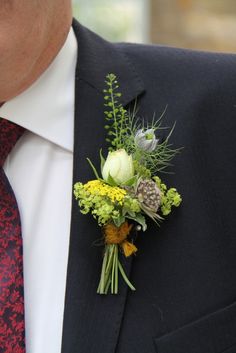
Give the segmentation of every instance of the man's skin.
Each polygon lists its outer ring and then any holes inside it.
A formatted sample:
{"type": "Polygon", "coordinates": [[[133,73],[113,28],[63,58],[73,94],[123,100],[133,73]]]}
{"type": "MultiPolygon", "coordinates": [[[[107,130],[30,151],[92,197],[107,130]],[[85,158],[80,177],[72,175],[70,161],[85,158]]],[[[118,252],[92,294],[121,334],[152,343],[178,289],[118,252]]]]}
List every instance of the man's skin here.
{"type": "Polygon", "coordinates": [[[45,71],[57,54],[64,43],[71,25],[72,19],[72,7],[71,0],[1,0],[0,3],[0,104],[13,98],[25,90],[45,71]]]}

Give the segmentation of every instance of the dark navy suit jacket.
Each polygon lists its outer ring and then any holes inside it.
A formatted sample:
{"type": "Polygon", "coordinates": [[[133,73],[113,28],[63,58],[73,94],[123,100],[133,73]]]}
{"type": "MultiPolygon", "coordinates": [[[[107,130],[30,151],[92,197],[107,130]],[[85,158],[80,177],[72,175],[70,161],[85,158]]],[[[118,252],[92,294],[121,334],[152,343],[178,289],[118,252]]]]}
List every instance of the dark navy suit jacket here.
{"type": "MultiPolygon", "coordinates": [[[[170,127],[177,123],[171,140],[176,147],[184,146],[182,153],[175,159],[174,174],[164,175],[169,186],[176,186],[183,197],[183,203],[159,228],[150,223],[147,232],[137,238],[138,253],[133,259],[125,260],[125,267],[137,289],[134,293],[120,282],[120,293],[116,296],[100,296],[96,294],[102,259],[102,248],[93,246],[93,241],[100,237],[99,228],[90,215],[84,217],[73,199],[71,232],[63,333],[62,353],[236,353],[236,147],[236,55],[200,52],[159,46],[109,43],[74,21],[73,25],[78,41],[78,63],[76,73],[76,82],[74,164],[74,181],[87,181],[94,177],[86,160],[87,156],[98,166],[100,148],[106,149],[105,141],[103,96],[104,80],[107,73],[114,73],[118,76],[123,104],[128,107],[138,97],[139,115],[148,120],[161,115],[167,105],[163,124],[170,127]]],[[[161,139],[169,133],[163,130],[161,139]]]]}

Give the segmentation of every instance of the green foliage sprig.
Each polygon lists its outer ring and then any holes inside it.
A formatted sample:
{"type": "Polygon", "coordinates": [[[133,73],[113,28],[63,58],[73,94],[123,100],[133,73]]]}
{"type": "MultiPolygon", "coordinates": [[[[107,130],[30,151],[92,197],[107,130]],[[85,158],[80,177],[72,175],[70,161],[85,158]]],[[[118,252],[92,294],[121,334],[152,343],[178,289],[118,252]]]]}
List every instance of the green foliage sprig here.
{"type": "Polygon", "coordinates": [[[107,86],[107,89],[104,89],[105,97],[104,95],[105,104],[104,104],[107,109],[104,113],[105,113],[105,117],[107,124],[104,126],[107,131],[107,136],[106,141],[111,144],[109,151],[117,150],[118,149],[123,148],[123,137],[127,134],[129,127],[128,123],[129,119],[127,112],[124,108],[119,102],[119,98],[121,97],[121,93],[117,91],[119,87],[115,74],[108,74],[105,82],[107,86]]]}

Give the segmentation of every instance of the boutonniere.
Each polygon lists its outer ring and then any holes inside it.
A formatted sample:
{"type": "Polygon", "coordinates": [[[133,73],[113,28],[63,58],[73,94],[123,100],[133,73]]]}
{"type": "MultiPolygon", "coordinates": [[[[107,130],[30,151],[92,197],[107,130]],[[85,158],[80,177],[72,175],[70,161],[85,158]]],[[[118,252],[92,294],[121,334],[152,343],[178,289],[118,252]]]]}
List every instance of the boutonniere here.
{"type": "Polygon", "coordinates": [[[96,219],[101,230],[104,249],[100,280],[97,291],[98,294],[118,293],[118,282],[120,275],[132,291],[136,289],[128,278],[123,268],[120,260],[121,256],[128,257],[136,253],[137,249],[134,242],[134,234],[138,231],[147,231],[147,217],[158,224],[171,212],[173,206],[178,207],[181,202],[181,197],[175,188],[168,188],[158,175],[169,165],[172,158],[178,153],[180,149],[173,149],[169,141],[173,128],[165,140],[160,142],[158,138],[162,117],[151,123],[146,123],[137,118],[136,109],[131,113],[127,111],[119,102],[121,95],[116,77],[113,73],[106,76],[106,89],[104,89],[104,96],[106,109],[105,114],[105,128],[107,132],[107,141],[110,145],[107,157],[103,157],[102,151],[100,151],[101,167],[101,174],[97,171],[92,162],[88,159],[96,178],[85,183],[77,182],[74,186],[74,193],[82,214],[90,213],[96,219]]]}

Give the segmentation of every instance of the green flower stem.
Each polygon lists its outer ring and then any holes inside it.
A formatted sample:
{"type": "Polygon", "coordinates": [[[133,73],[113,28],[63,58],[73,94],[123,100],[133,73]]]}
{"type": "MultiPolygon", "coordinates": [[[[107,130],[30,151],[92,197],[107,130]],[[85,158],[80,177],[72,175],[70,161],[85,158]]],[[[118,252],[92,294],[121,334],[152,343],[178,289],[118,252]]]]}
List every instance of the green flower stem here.
{"type": "Polygon", "coordinates": [[[98,287],[97,292],[101,294],[104,294],[105,284],[105,271],[107,263],[108,256],[108,252],[106,247],[105,250],[105,252],[103,260],[102,267],[100,282],[98,287]]]}
{"type": "Polygon", "coordinates": [[[118,268],[118,264],[116,265],[118,257],[118,251],[116,243],[111,245],[106,245],[103,260],[101,275],[100,280],[97,291],[98,294],[107,294],[108,291],[111,284],[111,293],[115,292],[116,287],[117,287],[115,283],[117,282],[118,278],[116,275],[117,272],[116,267],[118,268]]]}
{"type": "Polygon", "coordinates": [[[105,272],[106,276],[106,278],[109,274],[112,264],[112,262],[114,254],[114,245],[107,245],[107,248],[106,246],[108,253],[109,251],[109,256],[105,272]]]}
{"type": "Polygon", "coordinates": [[[118,263],[118,267],[121,274],[124,280],[131,290],[135,291],[136,290],[135,288],[128,279],[120,262],[119,260],[118,263]]]}
{"type": "Polygon", "coordinates": [[[96,293],[103,294],[105,293],[105,289],[107,285],[108,277],[106,273],[107,273],[108,266],[111,261],[112,253],[110,252],[110,248],[107,246],[106,245],[103,259],[101,275],[99,285],[96,293]]]}
{"type": "Polygon", "coordinates": [[[111,284],[111,279],[109,276],[105,289],[105,293],[103,294],[108,294],[108,291],[111,284]]]}
{"type": "Polygon", "coordinates": [[[115,244],[113,246],[114,251],[112,267],[111,287],[111,293],[113,294],[117,294],[118,292],[118,246],[119,245],[115,244]]]}
{"type": "Polygon", "coordinates": [[[116,277],[115,286],[115,294],[119,293],[118,292],[118,278],[119,280],[118,273],[118,261],[119,263],[118,256],[118,246],[116,246],[116,252],[115,259],[116,263],[115,270],[115,279],[116,277]]]}
{"type": "Polygon", "coordinates": [[[124,280],[131,290],[135,291],[135,287],[131,283],[127,277],[123,268],[119,260],[119,248],[118,244],[110,244],[106,245],[103,260],[102,267],[101,276],[97,291],[98,294],[107,294],[110,288],[112,294],[118,294],[119,275],[119,271],[124,280]]]}
{"type": "Polygon", "coordinates": [[[115,262],[116,264],[115,255],[113,258],[112,268],[111,281],[111,293],[114,294],[114,282],[115,268],[115,262]]]}

